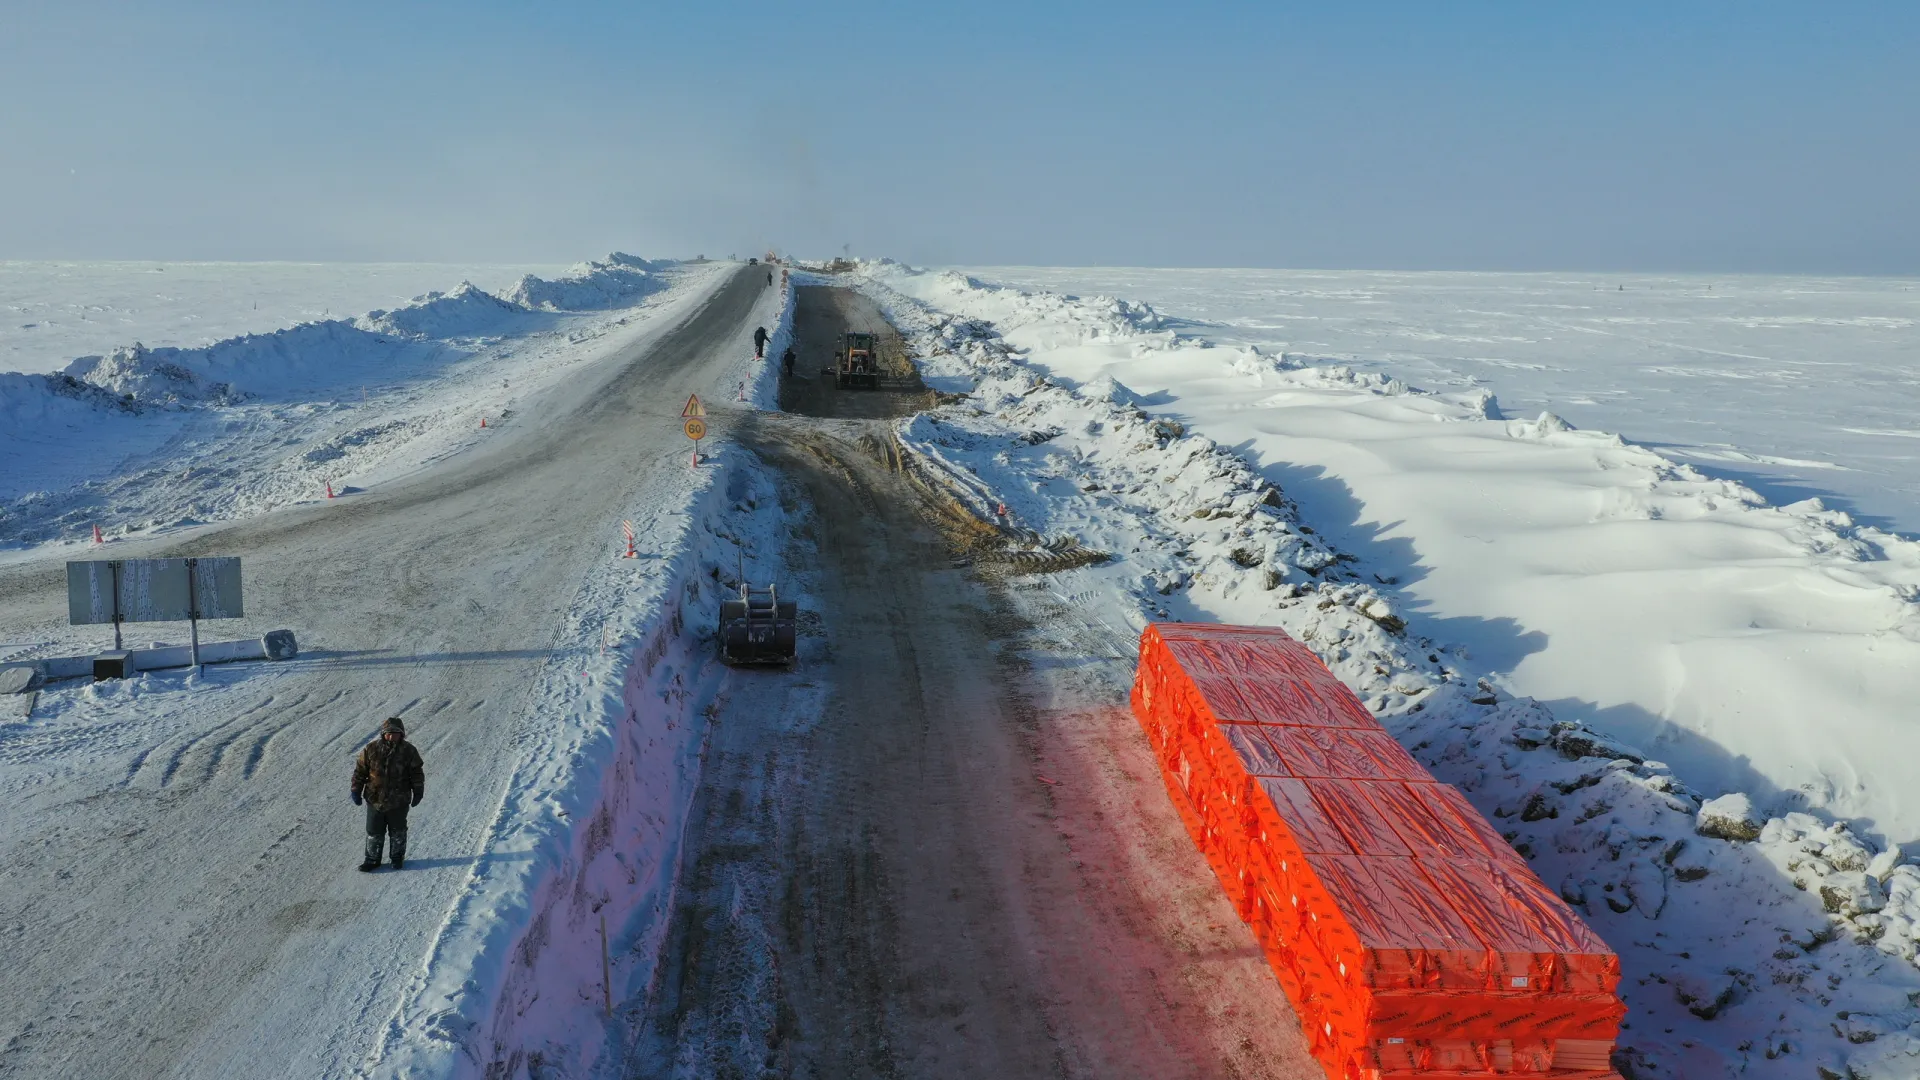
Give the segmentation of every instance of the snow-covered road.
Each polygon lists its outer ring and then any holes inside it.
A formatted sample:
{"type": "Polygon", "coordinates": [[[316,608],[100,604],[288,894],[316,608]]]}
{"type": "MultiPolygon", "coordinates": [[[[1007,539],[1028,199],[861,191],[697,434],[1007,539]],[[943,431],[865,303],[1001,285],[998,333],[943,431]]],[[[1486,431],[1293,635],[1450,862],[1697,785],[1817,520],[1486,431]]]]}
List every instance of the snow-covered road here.
{"type": "MultiPolygon", "coordinates": [[[[95,701],[173,694],[181,707],[78,709],[79,722],[20,731],[5,743],[6,797],[0,847],[0,941],[9,974],[0,985],[0,1071],[23,1076],[345,1075],[362,1066],[468,883],[531,855],[487,846],[514,766],[542,741],[545,717],[533,696],[585,575],[612,552],[623,507],[669,504],[690,470],[678,414],[689,393],[727,399],[754,321],[772,324],[775,293],[758,270],[715,276],[681,307],[629,331],[628,344],[524,401],[497,437],[430,470],[329,503],[309,504],[168,540],[167,552],[245,555],[250,609],[300,633],[303,658],[274,668],[210,669],[196,680],[164,675],[81,691],[95,701]],[[427,762],[427,799],[415,814],[409,865],[401,874],[356,875],[361,815],[345,798],[351,754],[391,714],[404,714],[427,762]]],[[[56,551],[0,570],[0,592],[9,624],[45,624],[65,601],[56,551]]],[[[159,542],[139,539],[115,547],[118,555],[144,555],[159,542]]]]}

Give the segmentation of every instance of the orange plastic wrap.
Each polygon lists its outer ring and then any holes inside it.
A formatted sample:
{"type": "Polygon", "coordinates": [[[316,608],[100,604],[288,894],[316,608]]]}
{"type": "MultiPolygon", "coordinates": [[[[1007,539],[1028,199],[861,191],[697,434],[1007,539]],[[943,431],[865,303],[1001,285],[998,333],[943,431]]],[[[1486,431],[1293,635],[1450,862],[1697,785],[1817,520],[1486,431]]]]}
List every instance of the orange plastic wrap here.
{"type": "Polygon", "coordinates": [[[1539,879],[1458,791],[1431,778],[1312,653],[1277,629],[1160,623],[1145,630],[1132,702],[1183,821],[1243,919],[1247,920],[1299,1015],[1312,1051],[1335,1080],[1411,1080],[1431,1076],[1546,1076],[1606,1080],[1607,1060],[1624,1008],[1613,993],[1619,978],[1618,958],[1539,879]]]}

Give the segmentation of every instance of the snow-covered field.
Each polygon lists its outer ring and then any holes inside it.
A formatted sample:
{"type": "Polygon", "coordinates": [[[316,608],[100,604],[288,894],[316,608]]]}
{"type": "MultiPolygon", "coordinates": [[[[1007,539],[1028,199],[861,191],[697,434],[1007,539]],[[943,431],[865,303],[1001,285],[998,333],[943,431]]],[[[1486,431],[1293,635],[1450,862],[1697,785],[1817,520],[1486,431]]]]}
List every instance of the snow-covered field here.
{"type": "MultiPolygon", "coordinates": [[[[649,313],[634,306],[667,304],[704,279],[715,267],[674,268],[616,255],[558,280],[525,275],[497,295],[460,281],[393,308],[280,326],[188,348],[125,343],[70,360],[53,373],[0,372],[0,552],[55,539],[82,541],[96,525],[110,539],[242,517],[396,477],[457,452],[512,416],[515,404],[597,355],[589,346],[649,313]]],[[[238,318],[217,292],[204,295],[219,322],[238,318]]],[[[367,268],[349,265],[334,271],[341,282],[361,279],[367,268]]],[[[312,270],[302,268],[283,288],[295,289],[312,270]]],[[[336,284],[321,294],[353,292],[336,284]]]]}
{"type": "Polygon", "coordinates": [[[1212,339],[1212,329],[1119,299],[1077,300],[874,263],[862,282],[912,334],[932,384],[965,399],[901,424],[901,440],[959,496],[1062,552],[1072,539],[1120,558],[1055,576],[1052,601],[1078,612],[1084,628],[1060,630],[1119,651],[1146,618],[1278,624],[1312,645],[1439,777],[1460,786],[1624,957],[1630,1018],[1621,1043],[1637,1077],[1850,1075],[1889,1080],[1920,1075],[1916,933],[1920,931],[1920,871],[1899,848],[1920,826],[1910,784],[1920,741],[1910,703],[1920,699],[1920,548],[1810,503],[1773,508],[1760,495],[1604,433],[1573,430],[1553,416],[1508,420],[1481,387],[1425,392],[1378,370],[1212,339]]]}
{"type": "MultiPolygon", "coordinates": [[[[1393,581],[1397,600],[1435,635],[1460,644],[1509,690],[1548,701],[1561,717],[1593,721],[1674,764],[1704,789],[1749,791],[1770,806],[1826,808],[1897,841],[1920,837],[1920,806],[1909,763],[1920,758],[1920,604],[1920,547],[1806,496],[1787,505],[1654,450],[1515,408],[1502,383],[1460,385],[1462,374],[1428,387],[1398,371],[1391,341],[1361,365],[1288,346],[1215,341],[1215,327],[1112,301],[1076,303],[1051,294],[972,289],[955,277],[905,274],[888,280],[919,296],[995,322],[1036,368],[1074,386],[1116,377],[1150,408],[1236,450],[1308,508],[1319,527],[1393,581]]],[[[1852,351],[1853,333],[1829,327],[1828,357],[1865,356],[1842,386],[1794,395],[1807,417],[1834,417],[1863,404],[1872,366],[1881,419],[1853,426],[1895,427],[1891,413],[1920,411],[1920,386],[1893,384],[1920,331],[1896,329],[1890,314],[1852,351]]],[[[1636,368],[1575,336],[1578,346],[1556,354],[1547,341],[1529,348],[1594,387],[1618,374],[1627,393],[1654,399],[1636,368]]],[[[1407,341],[1437,300],[1429,296],[1395,316],[1391,300],[1327,298],[1314,307],[1332,321],[1356,307],[1407,341]]],[[[1750,455],[1774,451],[1764,414],[1736,436],[1750,455]]],[[[1701,396],[1698,413],[1766,413],[1701,396]]],[[[1619,316],[1652,319],[1675,301],[1659,298],[1619,316]]],[[[1746,323],[1765,321],[1764,290],[1743,302],[1746,323]]],[[[1867,318],[1850,299],[1826,323],[1867,318]]],[[[1795,293],[1781,303],[1805,320],[1811,301],[1795,293]]],[[[1242,272],[1222,272],[1232,305],[1242,272]]],[[[1880,288],[1885,297],[1907,297],[1897,282],[1880,288]]],[[[1442,325],[1468,317],[1457,313],[1430,316],[1442,325]]],[[[1610,303],[1634,292],[1599,291],[1610,303]]]]}
{"type": "Polygon", "coordinates": [[[1069,294],[1115,296],[1152,305],[1172,327],[1203,334],[1214,343],[1327,358],[1435,391],[1491,389],[1510,416],[1552,411],[1580,428],[1612,432],[1714,475],[1734,477],[1780,505],[1815,495],[1861,522],[1920,536],[1920,281],[1909,279],[1315,271],[982,267],[963,270],[979,279],[1069,294]]]}
{"type": "Polygon", "coordinates": [[[352,316],[375,309],[400,307],[412,297],[436,290],[450,290],[463,280],[500,294],[527,273],[554,278],[566,267],[541,265],[369,263],[221,263],[0,261],[0,372],[49,373],[60,369],[77,356],[106,353],[138,341],[150,347],[197,347],[248,334],[266,333],[299,323],[352,316]]]}

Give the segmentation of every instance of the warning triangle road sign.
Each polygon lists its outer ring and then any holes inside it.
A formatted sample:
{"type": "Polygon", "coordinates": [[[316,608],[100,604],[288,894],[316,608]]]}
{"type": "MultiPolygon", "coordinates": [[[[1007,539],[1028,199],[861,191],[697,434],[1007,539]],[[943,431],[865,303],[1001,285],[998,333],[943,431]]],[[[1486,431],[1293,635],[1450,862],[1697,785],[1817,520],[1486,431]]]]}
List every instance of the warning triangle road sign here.
{"type": "Polygon", "coordinates": [[[704,407],[697,395],[693,394],[689,398],[682,414],[683,418],[704,418],[706,414],[704,407]]]}

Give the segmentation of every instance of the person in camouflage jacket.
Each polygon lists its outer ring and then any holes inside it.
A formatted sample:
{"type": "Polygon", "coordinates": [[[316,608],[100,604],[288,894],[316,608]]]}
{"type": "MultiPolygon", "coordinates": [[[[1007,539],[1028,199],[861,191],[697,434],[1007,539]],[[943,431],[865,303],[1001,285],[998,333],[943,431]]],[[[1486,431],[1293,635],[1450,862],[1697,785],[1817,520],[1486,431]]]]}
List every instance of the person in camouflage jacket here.
{"type": "Polygon", "coordinates": [[[417,749],[405,739],[404,723],[399,717],[390,717],[383,723],[379,737],[364,747],[358,756],[352,774],[350,796],[355,805],[365,802],[367,840],[364,860],[357,869],[365,873],[379,869],[384,839],[389,847],[393,866],[399,870],[404,864],[408,825],[407,818],[410,808],[418,805],[424,795],[424,763],[417,749]]]}

